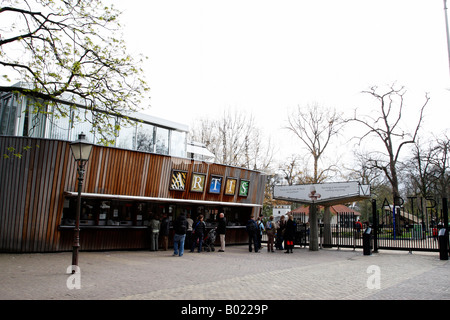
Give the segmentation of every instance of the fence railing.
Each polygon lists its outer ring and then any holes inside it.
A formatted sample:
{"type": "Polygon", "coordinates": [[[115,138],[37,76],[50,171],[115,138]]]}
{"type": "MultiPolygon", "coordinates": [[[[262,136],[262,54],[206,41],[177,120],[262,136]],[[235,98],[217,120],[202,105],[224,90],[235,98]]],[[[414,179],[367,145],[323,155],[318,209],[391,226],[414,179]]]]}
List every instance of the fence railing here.
{"type": "MultiPolygon", "coordinates": [[[[360,228],[356,223],[358,217],[352,213],[337,214],[334,224],[319,224],[319,243],[321,247],[352,248],[363,248],[363,233],[366,228],[370,226],[372,230],[372,247],[378,249],[404,250],[411,251],[439,251],[438,231],[444,227],[445,223],[448,225],[448,217],[442,214],[447,212],[447,200],[443,198],[443,208],[441,215],[444,224],[440,225],[436,223],[424,224],[426,223],[406,223],[397,221],[397,225],[384,223],[385,217],[378,217],[376,209],[376,202],[373,200],[373,218],[370,224],[366,223],[360,228]]],[[[296,231],[294,244],[301,246],[309,246],[309,225],[306,221],[305,217],[301,216],[296,218],[296,231]]],[[[266,235],[263,235],[262,241],[267,241],[266,235]]]]}

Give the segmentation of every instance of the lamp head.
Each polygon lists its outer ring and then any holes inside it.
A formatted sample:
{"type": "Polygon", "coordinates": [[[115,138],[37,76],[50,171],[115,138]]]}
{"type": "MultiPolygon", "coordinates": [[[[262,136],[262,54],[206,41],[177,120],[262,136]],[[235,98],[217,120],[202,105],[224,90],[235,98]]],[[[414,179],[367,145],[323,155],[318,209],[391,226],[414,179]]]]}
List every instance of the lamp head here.
{"type": "Polygon", "coordinates": [[[84,133],[80,133],[82,134],[79,134],[78,139],[70,144],[71,150],[76,162],[81,161],[88,161],[89,159],[92,148],[92,144],[88,143],[85,137],[86,137],[84,133]]]}

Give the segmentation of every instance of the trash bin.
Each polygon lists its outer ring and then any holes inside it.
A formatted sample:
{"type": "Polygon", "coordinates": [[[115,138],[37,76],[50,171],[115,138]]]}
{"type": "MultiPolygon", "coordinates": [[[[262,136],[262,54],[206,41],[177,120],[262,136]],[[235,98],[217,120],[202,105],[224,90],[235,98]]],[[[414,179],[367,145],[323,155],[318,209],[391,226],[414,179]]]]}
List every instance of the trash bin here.
{"type": "Polygon", "coordinates": [[[448,260],[449,252],[448,254],[449,248],[449,234],[447,229],[445,228],[443,228],[439,230],[438,240],[439,242],[439,246],[440,260],[448,260]]]}
{"type": "Polygon", "coordinates": [[[372,229],[369,227],[364,231],[363,236],[363,254],[366,255],[371,255],[372,253],[372,229]]]}

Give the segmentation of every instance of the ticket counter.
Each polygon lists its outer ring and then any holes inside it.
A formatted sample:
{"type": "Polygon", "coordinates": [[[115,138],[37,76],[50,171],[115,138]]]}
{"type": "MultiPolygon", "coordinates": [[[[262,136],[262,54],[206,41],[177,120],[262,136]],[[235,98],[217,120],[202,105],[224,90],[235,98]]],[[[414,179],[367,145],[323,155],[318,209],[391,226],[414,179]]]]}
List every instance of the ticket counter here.
{"type": "MultiPolygon", "coordinates": [[[[248,242],[244,225],[251,214],[258,215],[262,207],[266,178],[262,172],[151,153],[95,145],[87,162],[85,178],[81,193],[80,236],[81,250],[149,249],[148,221],[151,214],[167,214],[171,222],[182,212],[189,213],[194,220],[200,214],[204,215],[208,226],[213,227],[219,213],[223,211],[228,221],[227,244],[238,244],[248,242]]],[[[77,194],[77,166],[72,157],[68,141],[22,137],[0,137],[0,149],[11,148],[22,150],[26,145],[27,149],[21,158],[11,158],[2,161],[0,187],[2,204],[0,214],[1,227],[0,252],[52,252],[72,250],[77,194]]]]}

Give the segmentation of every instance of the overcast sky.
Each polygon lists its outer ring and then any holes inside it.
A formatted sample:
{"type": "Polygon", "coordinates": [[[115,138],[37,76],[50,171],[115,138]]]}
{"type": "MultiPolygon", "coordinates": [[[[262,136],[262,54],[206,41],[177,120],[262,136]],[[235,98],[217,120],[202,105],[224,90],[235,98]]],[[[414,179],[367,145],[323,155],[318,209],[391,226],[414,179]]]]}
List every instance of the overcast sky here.
{"type": "Polygon", "coordinates": [[[151,107],[147,113],[191,125],[199,117],[212,116],[228,108],[246,109],[255,116],[262,127],[283,133],[273,136],[276,141],[289,139],[289,132],[279,129],[285,125],[289,111],[296,107],[314,103],[346,112],[357,107],[363,109],[373,107],[362,91],[374,85],[382,87],[394,83],[407,88],[406,105],[408,116],[415,116],[424,101],[426,91],[432,97],[426,110],[425,130],[441,132],[448,126],[442,119],[449,119],[450,77],[445,27],[444,5],[442,0],[325,0],[318,1],[288,0],[229,0],[225,1],[207,0],[155,0],[128,0],[114,3],[123,13],[121,20],[125,27],[124,32],[126,42],[131,52],[141,53],[149,58],[144,67],[151,90],[151,107]]]}
{"type": "Polygon", "coordinates": [[[416,119],[427,91],[431,99],[426,109],[423,132],[439,134],[449,127],[450,111],[450,74],[443,0],[205,0],[106,0],[123,12],[120,20],[124,28],[124,38],[130,53],[147,55],[144,69],[151,92],[151,107],[144,112],[157,116],[190,125],[202,117],[212,117],[230,108],[246,110],[255,117],[259,125],[283,149],[292,149],[292,136],[281,128],[285,126],[290,111],[297,107],[315,103],[347,113],[358,107],[363,112],[375,106],[369,98],[361,92],[372,86],[398,85],[406,87],[405,117],[416,119]]]}

